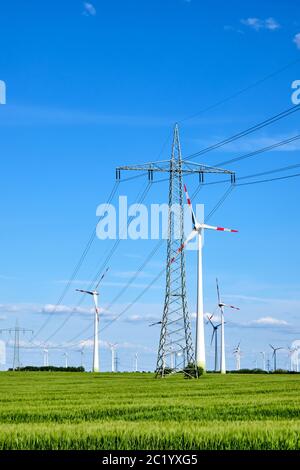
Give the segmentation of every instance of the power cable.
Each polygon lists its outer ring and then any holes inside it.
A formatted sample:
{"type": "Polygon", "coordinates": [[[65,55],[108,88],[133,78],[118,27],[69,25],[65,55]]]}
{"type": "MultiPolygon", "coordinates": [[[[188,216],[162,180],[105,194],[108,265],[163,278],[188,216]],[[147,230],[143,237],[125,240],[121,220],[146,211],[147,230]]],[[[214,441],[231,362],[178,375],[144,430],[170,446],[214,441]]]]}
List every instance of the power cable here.
{"type": "Polygon", "coordinates": [[[260,79],[253,83],[245,87],[214,103],[204,108],[198,112],[183,119],[177,122],[181,123],[193,119],[198,116],[219,106],[227,102],[256,87],[286,70],[292,66],[300,62],[300,59],[290,62],[282,67],[260,79]]]}
{"type": "Polygon", "coordinates": [[[300,110],[300,106],[296,105],[269,118],[263,121],[240,132],[220,141],[205,148],[195,153],[189,155],[182,160],[190,160],[203,155],[214,150],[215,150],[232,142],[255,132],[280,120],[291,115],[300,110]]]}
{"type": "Polygon", "coordinates": [[[235,158],[217,163],[216,166],[221,166],[232,163],[236,163],[237,162],[269,151],[282,146],[287,145],[300,139],[300,134],[299,134],[292,137],[275,143],[266,147],[258,149],[254,151],[240,156],[235,158]]]}
{"type": "MultiPolygon", "coordinates": [[[[44,322],[37,331],[31,339],[32,342],[47,325],[52,317],[56,312],[65,297],[77,275],[96,237],[96,228],[94,228],[83,251],[68,281],[56,303],[53,309],[49,313],[48,311],[48,316],[44,322]]],[[[113,187],[108,199],[107,206],[110,204],[113,199],[118,187],[118,182],[116,182],[113,187]]]]}

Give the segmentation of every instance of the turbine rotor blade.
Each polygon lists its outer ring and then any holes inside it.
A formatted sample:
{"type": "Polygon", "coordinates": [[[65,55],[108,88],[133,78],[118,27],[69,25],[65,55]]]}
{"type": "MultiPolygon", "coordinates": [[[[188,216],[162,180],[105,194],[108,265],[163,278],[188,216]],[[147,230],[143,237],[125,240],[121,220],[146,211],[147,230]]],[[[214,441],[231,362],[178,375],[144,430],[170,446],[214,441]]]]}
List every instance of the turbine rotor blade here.
{"type": "Polygon", "coordinates": [[[186,185],[184,183],[184,189],[187,202],[188,205],[191,212],[193,226],[196,227],[194,226],[198,225],[197,222],[193,209],[191,201],[189,197],[186,185]]]}
{"type": "Polygon", "coordinates": [[[185,248],[190,241],[197,236],[198,232],[197,230],[193,229],[193,230],[191,233],[184,242],[178,249],[176,252],[175,256],[172,258],[169,264],[171,265],[176,259],[178,256],[185,248]]]}
{"type": "Polygon", "coordinates": [[[236,310],[240,310],[240,308],[230,305],[224,304],[221,305],[227,308],[235,309],[236,310]]]}
{"type": "Polygon", "coordinates": [[[199,225],[201,228],[213,230],[226,232],[237,233],[238,233],[238,230],[226,228],[223,227],[213,226],[205,224],[199,224],[199,225]]]}
{"type": "Polygon", "coordinates": [[[94,295],[96,293],[94,292],[80,289],[76,289],[77,292],[85,293],[90,295],[94,295]]]}
{"type": "Polygon", "coordinates": [[[216,279],[217,297],[218,295],[218,305],[220,308],[221,304],[220,297],[220,293],[218,279],[216,279]]]}

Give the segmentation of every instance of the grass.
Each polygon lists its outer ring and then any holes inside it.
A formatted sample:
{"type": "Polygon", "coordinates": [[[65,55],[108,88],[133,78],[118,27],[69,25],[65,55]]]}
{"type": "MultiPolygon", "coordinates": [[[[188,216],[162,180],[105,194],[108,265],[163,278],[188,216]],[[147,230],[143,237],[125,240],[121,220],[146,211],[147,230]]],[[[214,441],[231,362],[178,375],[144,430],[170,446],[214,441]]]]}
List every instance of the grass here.
{"type": "Polygon", "coordinates": [[[106,374],[29,372],[0,373],[0,450],[17,449],[106,449],[156,449],[208,450],[245,449],[300,449],[300,375],[230,375],[224,376],[209,374],[198,380],[186,380],[178,376],[156,381],[151,374],[106,374]]]}

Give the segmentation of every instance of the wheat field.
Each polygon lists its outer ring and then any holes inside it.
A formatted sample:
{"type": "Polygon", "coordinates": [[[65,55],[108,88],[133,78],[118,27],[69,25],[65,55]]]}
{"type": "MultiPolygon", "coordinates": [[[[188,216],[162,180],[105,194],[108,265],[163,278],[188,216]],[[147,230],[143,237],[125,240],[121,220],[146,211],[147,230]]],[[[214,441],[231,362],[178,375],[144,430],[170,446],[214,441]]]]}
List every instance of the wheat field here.
{"type": "Polygon", "coordinates": [[[114,374],[23,372],[0,372],[0,449],[73,450],[133,450],[137,449],[158,450],[179,450],[292,449],[300,449],[300,375],[246,375],[228,374],[224,376],[208,374],[197,380],[188,380],[179,375],[156,380],[152,374],[114,374]]]}

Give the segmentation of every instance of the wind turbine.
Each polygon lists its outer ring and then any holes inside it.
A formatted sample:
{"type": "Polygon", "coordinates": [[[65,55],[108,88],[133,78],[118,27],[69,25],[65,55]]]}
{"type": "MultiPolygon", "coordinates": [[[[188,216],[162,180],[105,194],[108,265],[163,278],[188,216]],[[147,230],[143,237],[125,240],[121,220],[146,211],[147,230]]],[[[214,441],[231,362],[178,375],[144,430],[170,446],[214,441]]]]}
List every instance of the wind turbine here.
{"type": "Polygon", "coordinates": [[[138,372],[138,354],[136,351],[135,356],[135,372],[138,372]]]}
{"type": "Polygon", "coordinates": [[[266,368],[265,355],[265,351],[263,351],[259,353],[262,355],[262,366],[263,364],[262,370],[264,370],[265,372],[266,368]]]}
{"type": "Polygon", "coordinates": [[[115,352],[116,354],[116,349],[117,343],[113,344],[114,343],[108,343],[111,351],[111,371],[112,373],[116,372],[116,363],[115,356],[116,358],[115,352]]]}
{"type": "Polygon", "coordinates": [[[80,289],[76,289],[77,292],[79,292],[93,296],[95,314],[94,321],[94,339],[93,360],[93,372],[99,372],[99,329],[98,331],[99,325],[99,313],[100,313],[98,305],[98,298],[99,294],[97,290],[101,282],[109,269],[108,267],[101,277],[95,288],[95,290],[91,291],[80,289]]]}
{"type": "Polygon", "coordinates": [[[221,325],[221,323],[216,325],[212,322],[213,315],[212,314],[209,318],[208,316],[208,321],[211,325],[213,329],[213,331],[210,344],[212,345],[214,338],[215,340],[215,345],[214,343],[215,349],[215,355],[214,360],[215,364],[214,367],[214,371],[217,372],[218,368],[218,329],[221,325]]]}
{"type": "MultiPolygon", "coordinates": [[[[293,359],[294,359],[295,354],[297,350],[297,347],[288,347],[287,350],[288,348],[288,353],[290,361],[290,371],[294,371],[295,370],[294,363],[293,359]]],[[[297,367],[296,368],[297,370],[297,367]]]]}
{"type": "Polygon", "coordinates": [[[284,348],[282,347],[275,348],[273,345],[269,344],[269,346],[273,349],[273,353],[272,356],[274,360],[274,371],[278,370],[277,369],[277,352],[278,350],[282,350],[284,348]]]}
{"type": "Polygon", "coordinates": [[[65,358],[65,368],[68,368],[68,358],[69,356],[67,352],[64,352],[63,355],[65,358]]]}
{"type": "Polygon", "coordinates": [[[79,350],[81,357],[81,367],[84,368],[84,344],[80,350],[79,350]]]}
{"type": "Polygon", "coordinates": [[[212,226],[202,223],[201,224],[196,220],[191,201],[188,194],[186,185],[184,185],[184,189],[188,205],[191,213],[193,229],[192,231],[185,241],[177,251],[177,253],[171,261],[172,264],[175,261],[176,257],[187,245],[193,239],[198,236],[198,250],[197,285],[197,305],[196,328],[196,365],[206,371],[205,343],[204,332],[204,321],[203,298],[203,278],[202,255],[202,249],[203,231],[207,229],[225,232],[238,232],[238,231],[222,227],[212,226]]]}
{"type": "Polygon", "coordinates": [[[235,349],[234,348],[233,354],[235,355],[236,361],[236,370],[239,371],[241,367],[240,364],[241,354],[240,343],[240,341],[235,349]]]}
{"type": "Polygon", "coordinates": [[[44,348],[46,349],[43,349],[43,361],[44,367],[48,367],[49,365],[49,356],[48,352],[49,353],[48,349],[44,348]]]}
{"type": "Polygon", "coordinates": [[[216,279],[217,292],[218,300],[218,305],[220,309],[221,315],[221,365],[220,370],[222,374],[226,374],[226,368],[225,347],[225,331],[224,310],[225,308],[229,308],[237,310],[241,310],[240,309],[234,306],[225,304],[221,300],[219,286],[218,279],[216,279]]]}

